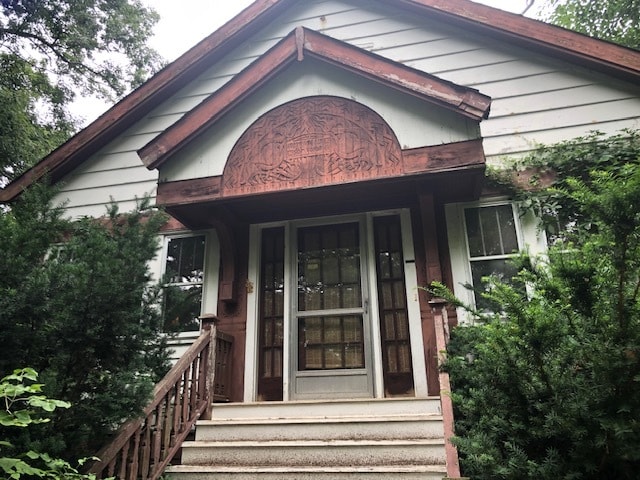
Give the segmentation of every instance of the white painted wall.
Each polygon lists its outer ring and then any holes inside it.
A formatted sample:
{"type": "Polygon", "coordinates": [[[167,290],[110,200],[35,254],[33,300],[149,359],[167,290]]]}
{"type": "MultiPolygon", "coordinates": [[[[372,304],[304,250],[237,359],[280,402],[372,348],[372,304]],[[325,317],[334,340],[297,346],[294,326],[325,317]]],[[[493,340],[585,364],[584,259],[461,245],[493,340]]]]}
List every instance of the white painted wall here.
{"type": "MultiPolygon", "coordinates": [[[[188,85],[173,98],[168,100],[70,175],[59,198],[68,200],[69,213],[74,216],[102,214],[102,205],[112,197],[126,209],[133,205],[134,197],[154,192],[156,172],[147,172],[138,159],[136,151],[235,75],[297,26],[302,25],[386,57],[457,83],[475,88],[493,98],[491,117],[480,125],[488,161],[498,161],[501,156],[520,154],[540,143],[551,143],[585,134],[595,129],[613,133],[623,128],[640,128],[640,86],[629,84],[521,49],[436,22],[392,11],[382,1],[364,0],[307,0],[292,8],[286,16],[257,33],[255,37],[188,85]]],[[[316,91],[297,82],[278,92],[278,99],[285,100],[300,95],[327,93],[331,83],[320,86],[316,75],[316,91]]],[[[217,147],[220,154],[212,158],[209,154],[203,172],[221,172],[221,164],[235,139],[227,136],[217,147]]],[[[376,108],[384,108],[386,93],[372,99],[358,91],[361,100],[371,101],[376,108]]],[[[397,133],[408,146],[418,141],[400,127],[397,133]]],[[[236,120],[235,134],[256,118],[236,120]]],[[[383,116],[395,129],[401,122],[386,117],[387,108],[383,116]]],[[[191,161],[204,156],[202,152],[190,151],[191,161]]],[[[275,101],[262,105],[263,112],[274,106],[275,101]]],[[[340,91],[347,95],[349,89],[343,86],[340,91]]]]}

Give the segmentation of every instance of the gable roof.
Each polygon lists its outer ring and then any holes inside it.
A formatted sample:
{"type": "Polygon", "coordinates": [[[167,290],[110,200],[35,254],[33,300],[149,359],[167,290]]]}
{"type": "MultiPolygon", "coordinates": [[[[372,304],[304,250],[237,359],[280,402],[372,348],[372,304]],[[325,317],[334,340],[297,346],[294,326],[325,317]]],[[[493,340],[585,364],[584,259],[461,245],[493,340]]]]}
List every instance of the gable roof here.
{"type": "Polygon", "coordinates": [[[176,153],[207,128],[217,122],[236,104],[265,83],[286,66],[296,60],[301,62],[309,57],[333,64],[357,74],[409,94],[477,121],[488,116],[491,99],[474,89],[460,86],[406,66],[305,28],[298,27],[268,51],[196,107],[137,152],[148,169],[157,168],[172,155],[176,153]]]}
{"type": "MultiPolygon", "coordinates": [[[[276,18],[282,11],[303,0],[256,0],[253,4],[166,67],[115,105],[96,120],[0,191],[0,202],[12,201],[30,184],[48,174],[54,183],[143,117],[163,100],[247,39],[251,34],[276,18]]],[[[386,0],[385,5],[408,10],[420,15],[428,15],[433,18],[524,47],[532,49],[628,80],[638,82],[640,78],[640,52],[527,18],[466,0],[386,0]]]]}

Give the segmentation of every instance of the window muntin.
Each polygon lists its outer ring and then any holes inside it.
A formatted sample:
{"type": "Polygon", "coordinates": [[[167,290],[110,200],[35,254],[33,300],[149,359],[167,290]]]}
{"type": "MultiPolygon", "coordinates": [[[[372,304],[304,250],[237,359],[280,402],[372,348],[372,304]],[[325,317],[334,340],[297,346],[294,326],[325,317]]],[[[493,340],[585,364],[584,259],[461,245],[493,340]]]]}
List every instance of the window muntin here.
{"type": "Polygon", "coordinates": [[[467,242],[472,282],[474,289],[475,301],[477,309],[492,309],[491,303],[481,295],[483,288],[482,278],[492,275],[497,276],[507,281],[517,273],[510,261],[519,251],[519,243],[513,204],[500,204],[465,208],[464,212],[467,242]]]}
{"type": "Polygon", "coordinates": [[[199,317],[201,313],[202,296],[204,279],[204,264],[205,258],[206,236],[202,234],[168,238],[165,259],[163,303],[164,330],[168,332],[195,331],[199,329],[199,317]]]}

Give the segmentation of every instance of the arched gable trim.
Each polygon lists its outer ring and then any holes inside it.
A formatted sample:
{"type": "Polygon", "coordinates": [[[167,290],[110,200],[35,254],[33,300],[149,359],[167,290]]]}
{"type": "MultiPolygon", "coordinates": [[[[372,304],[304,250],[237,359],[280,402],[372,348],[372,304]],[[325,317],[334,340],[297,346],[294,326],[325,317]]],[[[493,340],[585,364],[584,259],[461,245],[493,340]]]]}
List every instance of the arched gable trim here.
{"type": "Polygon", "coordinates": [[[243,133],[230,153],[222,177],[222,196],[226,197],[347,183],[371,179],[399,176],[403,174],[402,152],[395,134],[382,117],[368,107],[349,99],[330,96],[319,96],[297,99],[277,107],[263,115],[243,133]]]}

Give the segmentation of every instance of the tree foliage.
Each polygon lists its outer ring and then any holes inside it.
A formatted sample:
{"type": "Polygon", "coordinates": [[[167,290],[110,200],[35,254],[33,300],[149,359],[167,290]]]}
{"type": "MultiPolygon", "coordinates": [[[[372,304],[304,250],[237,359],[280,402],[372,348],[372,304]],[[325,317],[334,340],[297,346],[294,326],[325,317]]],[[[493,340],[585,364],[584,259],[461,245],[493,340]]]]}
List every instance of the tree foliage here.
{"type": "Polygon", "coordinates": [[[146,204],[130,214],[120,214],[113,204],[102,221],[86,218],[71,223],[63,218],[61,208],[50,208],[49,203],[53,194],[49,188],[35,186],[22,194],[18,203],[0,216],[0,249],[3,253],[0,271],[0,372],[10,372],[28,363],[41,373],[49,396],[71,402],[70,410],[55,414],[55,429],[46,423],[21,434],[22,438],[15,441],[36,450],[60,454],[67,458],[83,457],[95,453],[107,437],[122,421],[138,414],[146,402],[154,384],[167,370],[165,340],[160,334],[162,318],[158,309],[158,288],[149,286],[148,262],[155,256],[157,249],[157,232],[164,219],[162,214],[145,212],[146,204]]]}
{"type": "MultiPolygon", "coordinates": [[[[42,417],[42,413],[52,412],[60,408],[70,408],[70,403],[49,398],[42,394],[42,384],[37,383],[38,375],[36,371],[30,368],[17,369],[11,374],[0,379],[0,398],[3,408],[0,412],[0,426],[7,428],[28,428],[33,425],[49,422],[48,418],[42,417]]],[[[62,459],[55,458],[45,453],[41,453],[30,450],[26,452],[16,452],[14,446],[10,442],[0,441],[0,469],[3,473],[3,478],[18,480],[22,478],[36,478],[58,480],[63,478],[69,480],[88,480],[95,479],[95,475],[84,475],[79,473],[78,469],[62,459]]],[[[84,462],[80,460],[79,467],[84,462]]]]}
{"type": "MultiPolygon", "coordinates": [[[[640,214],[640,133],[626,132],[609,140],[598,134],[538,151],[532,162],[554,171],[555,183],[547,188],[518,190],[522,199],[539,212],[567,213],[565,226],[547,259],[520,258],[520,272],[511,285],[495,280],[486,295],[500,306],[499,312],[478,314],[483,320],[474,326],[455,328],[449,348],[448,368],[452,377],[456,415],[456,432],[464,473],[478,479],[634,479],[640,467],[640,214]]],[[[441,285],[435,293],[450,295],[441,285]]],[[[532,182],[537,185],[540,177],[532,176],[532,182]]]]}
{"type": "Polygon", "coordinates": [[[157,14],[137,0],[0,0],[0,185],[14,178],[67,138],[77,125],[67,109],[77,93],[90,93],[108,97],[120,96],[128,89],[139,84],[160,67],[160,56],[146,44],[158,19],[157,14]]]}
{"type": "Polygon", "coordinates": [[[589,35],[640,50],[640,0],[549,0],[548,4],[553,8],[549,18],[552,23],[589,35]]]}

